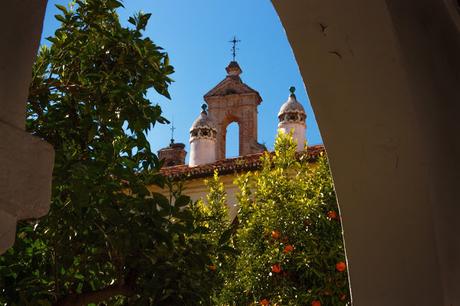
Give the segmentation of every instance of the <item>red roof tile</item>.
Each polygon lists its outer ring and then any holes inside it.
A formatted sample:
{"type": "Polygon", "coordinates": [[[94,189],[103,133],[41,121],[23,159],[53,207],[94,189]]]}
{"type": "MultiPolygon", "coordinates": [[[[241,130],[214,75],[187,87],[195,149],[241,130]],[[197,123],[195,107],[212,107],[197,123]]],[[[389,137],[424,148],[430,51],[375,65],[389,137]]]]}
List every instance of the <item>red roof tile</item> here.
{"type": "MultiPolygon", "coordinates": [[[[257,153],[240,157],[224,159],[212,163],[191,167],[187,165],[180,165],[168,167],[163,167],[160,172],[171,179],[176,180],[187,178],[189,179],[194,178],[199,178],[212,176],[216,168],[220,174],[225,174],[257,170],[261,168],[261,158],[264,153],[257,153]]],[[[325,150],[323,145],[317,145],[308,147],[307,152],[310,158],[314,159],[320,155],[325,150]]]]}

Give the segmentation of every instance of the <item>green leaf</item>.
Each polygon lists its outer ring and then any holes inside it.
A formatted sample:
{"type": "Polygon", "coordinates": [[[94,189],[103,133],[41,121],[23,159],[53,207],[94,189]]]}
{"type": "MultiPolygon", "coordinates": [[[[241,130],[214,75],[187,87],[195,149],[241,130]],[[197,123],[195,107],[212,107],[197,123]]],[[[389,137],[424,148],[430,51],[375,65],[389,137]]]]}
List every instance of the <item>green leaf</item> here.
{"type": "Polygon", "coordinates": [[[68,12],[66,7],[62,5],[58,4],[55,4],[55,8],[56,7],[60,10],[65,14],[69,13],[68,12]]]}
{"type": "Polygon", "coordinates": [[[131,17],[129,17],[128,22],[132,24],[132,25],[136,25],[136,21],[135,18],[131,17]]]}
{"type": "Polygon", "coordinates": [[[174,204],[175,207],[183,207],[189,204],[190,204],[191,200],[189,196],[181,195],[176,199],[176,200],[174,204]]]}
{"type": "Polygon", "coordinates": [[[54,15],[55,19],[58,19],[56,20],[63,22],[61,23],[65,23],[67,21],[65,17],[61,15],[54,15]]]}
{"type": "Polygon", "coordinates": [[[230,229],[225,230],[220,237],[219,240],[218,244],[222,246],[228,243],[231,237],[234,230],[233,228],[228,228],[230,229]]]}
{"type": "Polygon", "coordinates": [[[120,1],[114,0],[108,0],[107,5],[110,9],[115,9],[120,7],[124,7],[123,5],[120,1]]]}

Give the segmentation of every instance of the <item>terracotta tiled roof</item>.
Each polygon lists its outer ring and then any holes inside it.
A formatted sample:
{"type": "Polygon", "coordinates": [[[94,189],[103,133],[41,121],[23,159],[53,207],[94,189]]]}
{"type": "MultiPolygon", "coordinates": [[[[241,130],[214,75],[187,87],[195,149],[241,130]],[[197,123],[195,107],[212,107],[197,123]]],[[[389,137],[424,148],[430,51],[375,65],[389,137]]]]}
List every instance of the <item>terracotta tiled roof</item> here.
{"type": "MultiPolygon", "coordinates": [[[[218,170],[219,174],[225,174],[257,170],[261,168],[261,157],[264,153],[257,153],[240,157],[224,159],[211,163],[194,167],[190,167],[187,165],[180,165],[162,168],[160,173],[174,180],[209,177],[213,175],[214,170],[218,170]]],[[[319,156],[319,154],[325,151],[323,144],[308,147],[307,152],[309,156],[313,159],[319,156]]]]}

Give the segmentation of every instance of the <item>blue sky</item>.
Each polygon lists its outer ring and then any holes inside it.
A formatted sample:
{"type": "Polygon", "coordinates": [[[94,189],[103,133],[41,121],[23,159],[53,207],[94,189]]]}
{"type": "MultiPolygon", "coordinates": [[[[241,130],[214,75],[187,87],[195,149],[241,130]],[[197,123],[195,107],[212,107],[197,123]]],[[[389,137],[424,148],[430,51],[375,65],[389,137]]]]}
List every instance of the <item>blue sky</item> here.
{"type": "MultiPolygon", "coordinates": [[[[236,58],[243,71],[242,80],[261,94],[263,101],[259,107],[258,139],[260,143],[265,143],[269,149],[273,148],[277,127],[277,114],[280,107],[287,99],[289,86],[295,86],[297,98],[304,106],[307,112],[307,140],[310,145],[323,143],[295,59],[282,26],[276,13],[269,0],[196,0],[192,1],[178,0],[124,0],[125,9],[119,10],[121,22],[125,24],[129,16],[141,10],[153,14],[145,33],[157,44],[165,49],[176,72],[172,76],[175,82],[170,86],[171,101],[151,91],[149,95],[150,100],[161,105],[165,117],[174,122],[176,142],[184,142],[188,151],[189,128],[200,112],[204,94],[222,80],[226,76],[225,68],[231,60],[231,45],[228,41],[235,35],[241,40],[236,58]]],[[[52,35],[59,25],[53,16],[59,12],[53,5],[58,4],[67,5],[68,0],[49,0],[42,35],[42,43],[47,43],[45,38],[52,35]]],[[[149,133],[148,138],[154,151],[168,145],[171,133],[169,125],[158,125],[149,133]]],[[[227,142],[227,157],[238,156],[238,140],[236,123],[228,127],[227,142]]]]}

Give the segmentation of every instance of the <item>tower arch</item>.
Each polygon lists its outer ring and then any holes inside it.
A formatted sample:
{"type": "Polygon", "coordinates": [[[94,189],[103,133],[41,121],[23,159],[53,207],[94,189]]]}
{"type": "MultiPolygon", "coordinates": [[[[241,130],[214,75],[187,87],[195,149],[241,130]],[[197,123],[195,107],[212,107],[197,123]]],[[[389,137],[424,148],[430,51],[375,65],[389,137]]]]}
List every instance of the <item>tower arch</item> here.
{"type": "Polygon", "coordinates": [[[240,145],[239,135],[240,127],[239,122],[235,121],[231,121],[226,127],[224,133],[225,131],[225,145],[226,143],[225,152],[225,158],[230,158],[239,156],[239,143],[240,145]]]}
{"type": "Polygon", "coordinates": [[[239,155],[242,156],[249,154],[261,152],[264,150],[264,146],[258,143],[257,138],[257,107],[262,101],[260,94],[255,90],[243,83],[239,75],[243,72],[236,61],[231,61],[226,68],[227,74],[226,78],[218,84],[206,94],[204,95],[204,99],[209,107],[209,114],[217,128],[216,159],[224,159],[226,152],[226,132],[227,126],[233,122],[237,122],[239,127],[239,155]]]}

